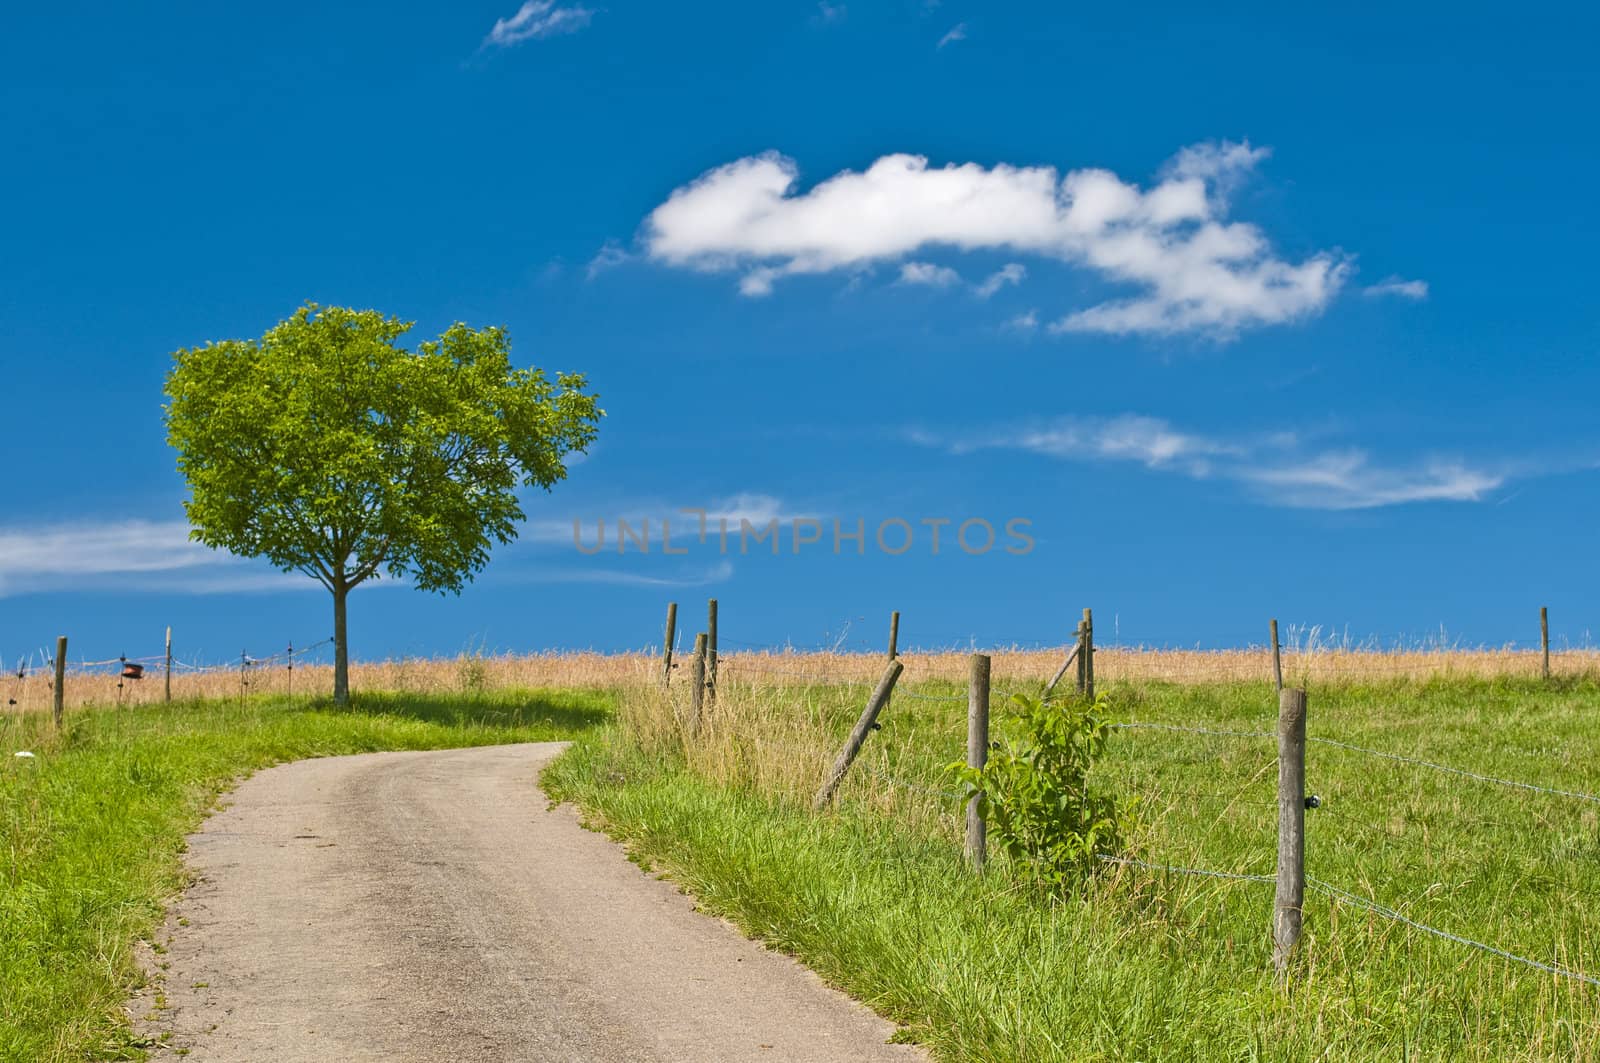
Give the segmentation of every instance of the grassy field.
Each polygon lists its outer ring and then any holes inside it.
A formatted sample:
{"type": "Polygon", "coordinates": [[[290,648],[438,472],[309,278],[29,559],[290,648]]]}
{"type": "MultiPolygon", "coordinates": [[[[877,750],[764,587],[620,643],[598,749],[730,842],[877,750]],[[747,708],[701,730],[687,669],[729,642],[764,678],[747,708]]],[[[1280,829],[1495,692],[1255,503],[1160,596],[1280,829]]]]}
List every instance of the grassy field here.
{"type": "Polygon", "coordinates": [[[0,715],[0,986],[0,1059],[33,1061],[140,1057],[121,1009],[139,979],[131,947],[159,922],[163,902],[182,886],[182,840],[236,777],[274,763],[315,756],[383,750],[437,748],[573,737],[605,718],[610,697],[590,692],[507,691],[446,695],[365,694],[350,711],[281,698],[176,703],[167,707],[75,709],[58,735],[42,715],[0,715]],[[17,749],[35,753],[33,758],[15,758],[17,749]]]}
{"type": "MultiPolygon", "coordinates": [[[[682,741],[686,672],[680,669],[671,701],[658,696],[654,656],[582,654],[367,663],[354,670],[360,705],[351,713],[281,696],[288,674],[252,673],[250,699],[238,700],[238,673],[188,675],[177,691],[212,699],[153,705],[160,680],[118,692],[108,676],[69,676],[69,704],[121,697],[125,706],[73,709],[60,736],[43,722],[50,691],[34,676],[17,683],[20,712],[0,713],[0,1058],[137,1057],[120,1009],[136,976],[130,949],[181,883],[181,840],[237,776],[271,763],[313,755],[587,736],[545,776],[551,793],[570,799],[703,900],[890,1015],[944,1059],[1600,1059],[1600,990],[1435,937],[1313,890],[1293,990],[1276,989],[1269,974],[1272,885],[1111,865],[1079,897],[1055,901],[1018,887],[1001,860],[979,877],[961,865],[958,804],[944,766],[964,753],[966,653],[906,653],[907,677],[829,814],[813,816],[807,804],[884,663],[870,654],[743,653],[723,658],[719,701],[698,741],[682,741]]],[[[1588,974],[1600,974],[1600,804],[1497,785],[1325,744],[1311,745],[1307,779],[1324,806],[1308,814],[1309,875],[1431,926],[1588,974]]],[[[1513,651],[1384,653],[1324,649],[1287,655],[1286,675],[1311,687],[1310,734],[1562,790],[1600,790],[1600,688],[1591,651],[1558,654],[1552,684],[1539,682],[1537,656],[1513,651]]],[[[1274,870],[1274,741],[1143,727],[1120,730],[1096,776],[1103,788],[1141,798],[1141,826],[1128,855],[1147,863],[1265,876],[1274,870]]],[[[1095,662],[1119,720],[1215,730],[1271,731],[1275,710],[1264,653],[1102,649],[1095,662]]],[[[1011,650],[995,654],[997,729],[1005,690],[1037,690],[1060,652],[1011,650]]],[[[327,685],[319,669],[296,669],[295,691],[327,685]]]]}
{"type": "MultiPolygon", "coordinates": [[[[505,689],[610,688],[647,682],[660,673],[660,651],[628,653],[558,652],[535,654],[465,654],[450,658],[411,658],[351,662],[351,689],[445,696],[505,689]]],[[[1444,647],[1389,650],[1328,640],[1313,630],[1284,646],[1284,673],[1297,683],[1384,678],[1538,677],[1542,668],[1539,652],[1525,649],[1444,647]]],[[[1267,649],[1195,650],[1115,645],[1096,647],[1096,668],[1108,680],[1204,682],[1261,680],[1271,675],[1267,649]]],[[[253,664],[242,674],[238,661],[206,664],[179,661],[173,675],[173,695],[181,700],[238,698],[243,687],[250,694],[328,693],[333,684],[325,646],[313,657],[253,664]]],[[[121,681],[119,661],[101,661],[86,666],[71,652],[64,699],[67,707],[120,704],[127,707],[162,703],[164,692],[161,661],[146,658],[143,680],[121,681]]],[[[745,666],[760,674],[797,670],[843,679],[874,680],[882,668],[881,658],[871,653],[743,650],[722,654],[733,668],[745,666]]],[[[44,650],[34,652],[0,683],[13,712],[48,712],[53,700],[51,666],[44,650]]],[[[989,648],[997,674],[1043,681],[1054,673],[1066,648],[989,648]]],[[[910,676],[961,680],[968,672],[967,650],[903,650],[910,676]]],[[[1551,653],[1552,675],[1576,677],[1600,672],[1600,650],[1563,647],[1551,653]]],[[[681,651],[677,658],[680,674],[689,659],[681,651]]]]}
{"type": "MultiPolygon", "coordinates": [[[[899,691],[829,814],[812,815],[807,803],[864,701],[878,659],[843,683],[812,683],[819,661],[725,667],[718,704],[699,740],[682,741],[683,695],[667,700],[645,686],[622,697],[618,724],[568,752],[544,777],[552,794],[574,800],[646,863],[664,869],[703,901],[902,1023],[942,1059],[1600,1059],[1600,989],[1474,950],[1311,890],[1292,989],[1276,989],[1270,974],[1272,884],[1111,865],[1080,896],[1056,901],[1017,886],[1001,860],[980,876],[962,867],[956,801],[943,765],[964,755],[965,691],[950,679],[921,681],[899,691]]],[[[1324,804],[1308,814],[1308,875],[1427,925],[1600,977],[1600,803],[1506,787],[1315,742],[1308,753],[1308,787],[1324,804]]],[[[1586,678],[1395,678],[1311,683],[1309,734],[1557,789],[1600,792],[1600,683],[1586,678]]],[[[1104,789],[1140,797],[1142,825],[1128,855],[1147,863],[1268,876],[1275,869],[1275,740],[1140,728],[1120,730],[1096,775],[1104,789]]],[[[1272,731],[1277,699],[1266,682],[1125,680],[1111,684],[1116,719],[1219,730],[1272,731]]],[[[1033,680],[998,666],[996,688],[1024,688],[1033,680]]]]}

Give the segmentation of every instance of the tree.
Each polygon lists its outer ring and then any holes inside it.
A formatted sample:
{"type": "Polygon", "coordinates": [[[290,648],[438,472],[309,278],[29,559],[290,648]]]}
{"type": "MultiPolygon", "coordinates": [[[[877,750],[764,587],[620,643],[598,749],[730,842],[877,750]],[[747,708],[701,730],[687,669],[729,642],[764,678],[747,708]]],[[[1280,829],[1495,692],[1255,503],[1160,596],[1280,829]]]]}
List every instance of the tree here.
{"type": "Polygon", "coordinates": [[[553,385],[542,370],[512,368],[508,335],[500,328],[473,329],[459,323],[411,352],[398,344],[413,325],[379,313],[308,304],[256,340],[226,340],[176,352],[165,386],[167,431],[192,495],[185,505],[193,540],[312,576],[332,593],[334,610],[335,702],[348,703],[347,598],[351,590],[382,572],[428,591],[457,593],[487,562],[491,544],[511,542],[523,516],[518,487],[550,488],[566,476],[566,456],[586,450],[603,415],[581,374],[560,374],[553,385]]]}

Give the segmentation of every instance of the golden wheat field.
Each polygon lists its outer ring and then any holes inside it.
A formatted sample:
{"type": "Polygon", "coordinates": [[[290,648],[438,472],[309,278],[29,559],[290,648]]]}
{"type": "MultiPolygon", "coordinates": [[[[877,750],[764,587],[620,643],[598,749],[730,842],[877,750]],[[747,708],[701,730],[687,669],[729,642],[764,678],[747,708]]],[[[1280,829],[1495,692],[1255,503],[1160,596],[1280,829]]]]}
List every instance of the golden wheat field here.
{"type": "MultiPolygon", "coordinates": [[[[620,688],[659,680],[664,665],[660,653],[550,652],[546,653],[417,658],[351,663],[351,684],[354,692],[448,693],[555,687],[620,688]]],[[[1392,652],[1319,648],[1285,650],[1282,656],[1285,681],[1292,684],[1456,677],[1538,676],[1544,666],[1539,651],[1504,649],[1459,649],[1392,652]]],[[[1098,647],[1094,655],[1097,682],[1162,682],[1196,684],[1272,679],[1271,660],[1267,649],[1187,650],[1098,647]]],[[[734,651],[719,655],[721,674],[729,680],[763,686],[874,682],[883,672],[885,657],[870,653],[734,651]]],[[[332,690],[332,665],[300,662],[291,670],[283,664],[175,668],[171,683],[173,699],[230,698],[251,694],[322,695],[332,690]]],[[[147,666],[142,680],[122,680],[118,664],[68,668],[65,705],[148,704],[164,697],[164,675],[160,662],[147,666]]],[[[995,687],[1048,682],[1065,658],[1065,648],[1052,650],[989,648],[995,687]]],[[[901,687],[928,681],[965,682],[971,654],[957,651],[903,652],[901,687]]],[[[5,680],[6,707],[10,712],[47,711],[53,700],[53,678],[46,667],[13,671],[5,680]]],[[[1574,676],[1600,672],[1600,649],[1551,652],[1551,675],[1574,676]]],[[[674,679],[686,679],[691,660],[683,654],[674,659],[674,679]]]]}

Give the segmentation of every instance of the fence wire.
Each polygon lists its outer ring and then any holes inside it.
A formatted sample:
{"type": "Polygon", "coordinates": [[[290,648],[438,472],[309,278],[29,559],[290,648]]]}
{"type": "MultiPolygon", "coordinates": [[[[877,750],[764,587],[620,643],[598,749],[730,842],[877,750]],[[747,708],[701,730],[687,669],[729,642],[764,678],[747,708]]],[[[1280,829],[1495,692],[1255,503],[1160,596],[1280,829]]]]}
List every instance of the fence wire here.
{"type": "Polygon", "coordinates": [[[1306,742],[1330,746],[1384,759],[1415,765],[1488,783],[1600,804],[1600,796],[1581,792],[1556,789],[1535,784],[1500,778],[1430,761],[1372,749],[1333,739],[1308,736],[1306,742]]]}
{"type": "Polygon", "coordinates": [[[1276,882],[1276,877],[1271,875],[1229,872],[1145,862],[1131,857],[1122,857],[1105,854],[1097,854],[1097,859],[1107,863],[1181,875],[1234,881],[1261,882],[1276,882]]]}
{"type": "MultiPolygon", "coordinates": [[[[1467,674],[1521,674],[1525,668],[1542,669],[1539,652],[1490,651],[1456,661],[1442,653],[1384,652],[1371,648],[1311,651],[1290,647],[1282,652],[1284,672],[1358,682],[1364,675],[1420,677],[1456,672],[1467,674]]],[[[1148,647],[1120,645],[1098,647],[1111,653],[1097,662],[1098,679],[1109,684],[1139,680],[1178,682],[1252,681],[1257,661],[1263,685],[1271,677],[1272,658],[1266,648],[1210,654],[1199,650],[1177,650],[1173,667],[1146,668],[1140,658],[1148,647]]],[[[1559,964],[1529,957],[1421,922],[1376,901],[1308,875],[1306,885],[1334,900],[1430,936],[1551,975],[1600,987],[1600,979],[1559,964]]],[[[1417,757],[1375,749],[1334,738],[1307,736],[1307,742],[1510,788],[1600,804],[1600,796],[1502,778],[1417,757]]],[[[1277,875],[1159,863],[1130,856],[1096,854],[1103,864],[1228,883],[1275,884],[1277,875]]],[[[1125,720],[1108,724],[1112,729],[1152,731],[1230,739],[1269,740],[1278,737],[1275,730],[1125,720]]],[[[889,786],[960,806],[973,795],[907,778],[860,760],[855,769],[889,786]]],[[[871,680],[796,671],[749,661],[724,659],[723,667],[837,685],[869,685],[871,680]]],[[[927,693],[897,688],[893,699],[953,705],[969,700],[970,692],[927,693]]],[[[1036,682],[1042,688],[1047,676],[1014,678],[991,688],[991,698],[1012,699],[1019,693],[1006,687],[1036,682]]],[[[1082,696],[1070,689],[1061,693],[1033,695],[1048,703],[1082,696]]],[[[1590,652],[1571,655],[1585,662],[1600,663],[1600,656],[1590,652]]],[[[1245,796],[1243,790],[1191,796],[1245,796]]],[[[807,749],[806,756],[825,757],[827,752],[807,749]]],[[[1560,663],[1559,653],[1552,654],[1552,664],[1560,663]]]]}
{"type": "Polygon", "coordinates": [[[1267,738],[1276,737],[1276,733],[1268,731],[1246,731],[1188,726],[1138,721],[1125,721],[1109,724],[1112,729],[1126,730],[1131,729],[1144,729],[1212,736],[1257,738],[1267,738]]]}
{"type": "Polygon", "coordinates": [[[1600,987],[1600,979],[1563,967],[1516,954],[1500,948],[1421,923],[1394,909],[1307,875],[1306,884],[1337,899],[1430,935],[1454,942],[1501,958],[1552,974],[1600,987]]]}

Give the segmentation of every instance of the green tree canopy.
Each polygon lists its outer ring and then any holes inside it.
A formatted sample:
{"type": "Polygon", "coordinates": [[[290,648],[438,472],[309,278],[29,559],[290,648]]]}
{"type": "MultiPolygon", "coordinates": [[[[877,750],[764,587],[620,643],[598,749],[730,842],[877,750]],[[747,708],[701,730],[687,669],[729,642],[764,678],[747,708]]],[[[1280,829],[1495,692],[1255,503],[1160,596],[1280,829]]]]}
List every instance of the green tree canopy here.
{"type": "Polygon", "coordinates": [[[348,699],[346,596],[350,590],[381,572],[429,591],[457,593],[487,563],[491,544],[511,542],[524,515],[517,492],[522,486],[548,489],[566,476],[566,458],[593,442],[602,413],[582,374],[559,374],[553,384],[542,370],[513,368],[506,331],[458,324],[411,352],[398,344],[414,324],[378,313],[309,304],[256,340],[227,340],[178,351],[166,383],[168,436],[192,495],[185,505],[194,540],[311,576],[331,590],[335,615],[335,699],[348,699]]]}

